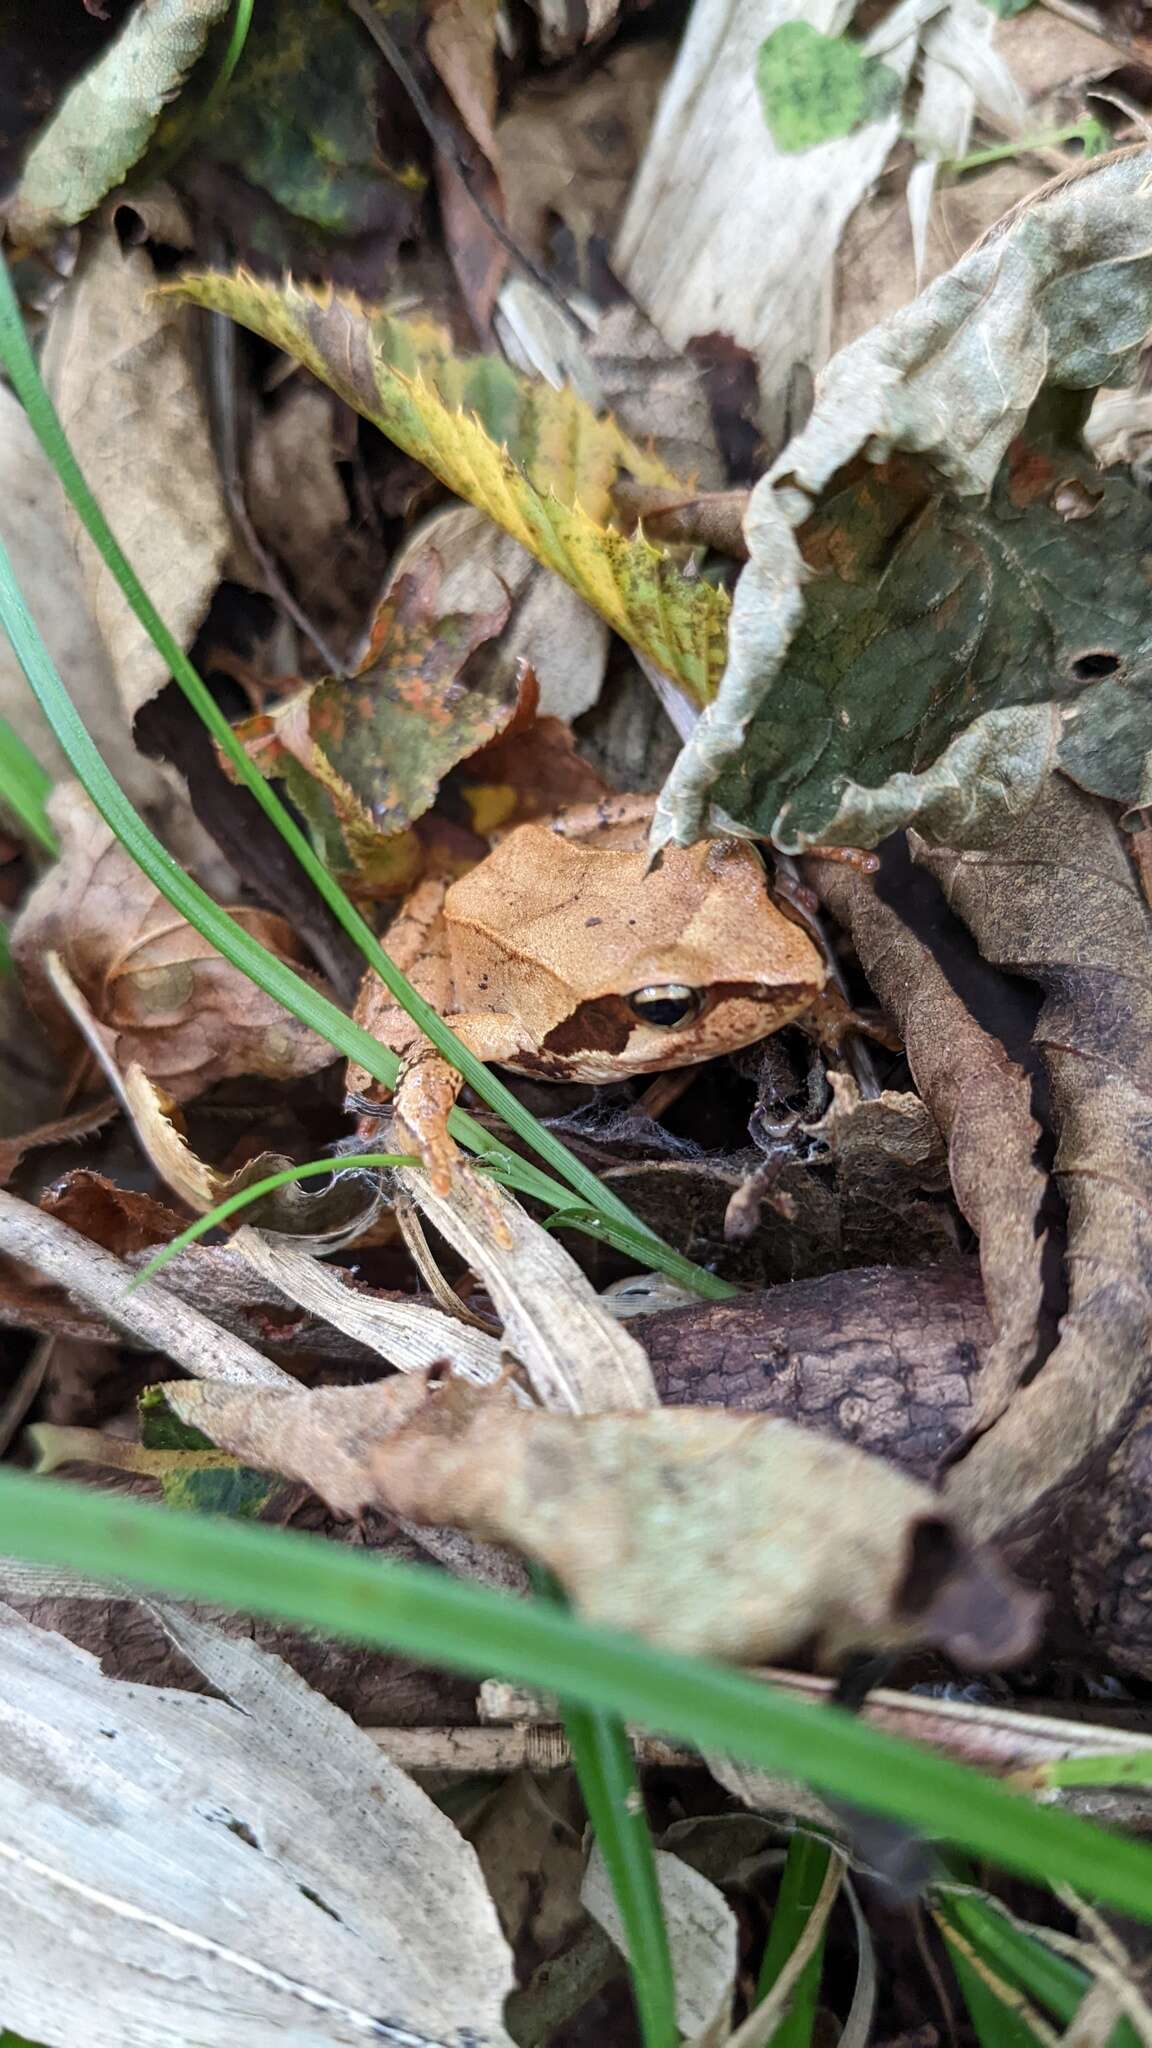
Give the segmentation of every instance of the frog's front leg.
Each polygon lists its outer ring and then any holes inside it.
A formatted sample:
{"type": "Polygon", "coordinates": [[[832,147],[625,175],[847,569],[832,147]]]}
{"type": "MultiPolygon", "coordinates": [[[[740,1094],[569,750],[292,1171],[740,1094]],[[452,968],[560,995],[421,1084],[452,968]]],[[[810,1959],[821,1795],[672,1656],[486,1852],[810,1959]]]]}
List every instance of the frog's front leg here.
{"type": "MultiPolygon", "coordinates": [[[[394,1096],[394,1113],[402,1142],[418,1154],[436,1193],[448,1195],[459,1160],[458,1148],[448,1129],[448,1120],[462,1084],[462,1077],[427,1039],[421,1039],[404,1054],[394,1096]]],[[[456,1014],[446,1020],[470,1051],[485,1062],[499,1063],[513,1058],[518,1042],[512,1019],[494,1012],[456,1014]]]]}

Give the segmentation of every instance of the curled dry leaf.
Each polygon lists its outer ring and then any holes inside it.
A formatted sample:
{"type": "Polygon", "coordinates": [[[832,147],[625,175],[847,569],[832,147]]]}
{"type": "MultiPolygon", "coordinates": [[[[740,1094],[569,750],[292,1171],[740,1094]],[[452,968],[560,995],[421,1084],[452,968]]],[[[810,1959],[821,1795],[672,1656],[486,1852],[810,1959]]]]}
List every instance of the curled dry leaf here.
{"type": "Polygon", "coordinates": [[[820,840],[871,843],[912,817],[936,838],[968,845],[1031,802],[1053,757],[1084,786],[1136,802],[1149,746],[1143,723],[1147,691],[1129,687],[1148,663],[1138,565],[1146,506],[1121,480],[1100,478],[1075,443],[1078,401],[1067,397],[1042,422],[1036,405],[1046,385],[1071,393],[1131,382],[1152,317],[1152,285],[1144,256],[1152,210],[1148,150],[1123,151],[1030,203],[895,316],[840,352],[824,372],[815,411],[754,490],[745,527],[751,556],[736,588],[724,680],[665,785],[655,838],[698,837],[709,799],[793,851],[820,840]],[[809,613],[800,590],[812,566],[826,571],[809,588],[843,635],[827,693],[809,645],[818,612],[809,613]],[[928,647],[907,672],[879,685],[879,718],[864,682],[888,634],[905,646],[928,633],[928,647]],[[948,636],[962,613],[978,686],[974,720],[952,700],[971,687],[965,654],[948,636]],[[1120,626],[1117,648],[1097,640],[1102,574],[1120,626]],[[938,677],[943,656],[953,687],[929,703],[919,693],[919,675],[938,677]],[[888,543],[894,548],[892,588],[883,574],[888,543]],[[1028,440],[1009,454],[1031,412],[1028,440]],[[923,610],[929,583],[939,610],[923,610]]]}
{"type": "Polygon", "coordinates": [[[5,1854],[0,1860],[6,1938],[0,1950],[0,2005],[14,2029],[52,2041],[83,2037],[97,2048],[119,2048],[125,2039],[177,2038],[195,2048],[256,2048],[276,2036],[354,2045],[374,2036],[510,2048],[501,2009],[513,1981],[511,1960],[473,1853],[447,1818],[363,1733],[277,1659],[184,1614],[165,1615],[169,1632],[217,1697],[126,1684],[103,1677],[94,1658],[4,1609],[0,1621],[0,1721],[4,1729],[0,1792],[5,1854]]]}
{"type": "Polygon", "coordinates": [[[1145,1141],[1152,1091],[1152,941],[1147,910],[1108,809],[1058,777],[1008,840],[992,854],[923,853],[988,961],[1040,982],[1046,997],[1034,1034],[1049,1076],[1058,1143],[1054,1170],[1068,1204],[1067,1309],[1056,1348],[995,1425],[953,1469],[948,1496],[981,1535],[1005,1529],[1056,1507],[1089,1460],[1111,1450],[1147,1389],[1147,1363],[1152,1327],[1152,1250],[1149,1166],[1145,1141]]]}
{"type": "Polygon", "coordinates": [[[515,713],[519,691],[515,665],[497,661],[469,682],[464,673],[475,650],[499,633],[508,616],[509,596],[498,589],[492,609],[446,613],[440,602],[441,564],[429,552],[395,582],[376,611],[365,653],[351,675],[303,686],[274,707],[243,722],[236,733],[264,774],[284,778],[290,795],[305,815],[329,865],[354,868],[367,884],[393,893],[414,879],[409,843],[397,837],[429,808],[447,771],[500,733],[515,713]]]}
{"type": "MultiPolygon", "coordinates": [[[[352,646],[379,591],[380,553],[378,538],[350,518],[349,494],[341,473],[335,428],[337,407],[331,395],[309,379],[293,378],[256,419],[244,456],[244,501],[258,537],[290,575],[293,593],[310,620],[323,626],[340,650],[352,646]]],[[[253,563],[236,581],[259,580],[259,571],[253,563]]]]}
{"type": "Polygon", "coordinates": [[[1036,1355],[1042,1300],[1043,1236],[1040,1219],[1047,1183],[1035,1155],[1040,1131],[1032,1115],[1030,1079],[1009,1057],[999,1039],[981,1027],[941,961],[869,879],[840,863],[809,864],[823,902],[849,933],[868,982],[900,1030],[913,1079],[947,1139],[949,1176],[957,1203],[980,1242],[981,1271],[995,1338],[981,1375],[975,1426],[994,1421],[1036,1355]]]}
{"type": "MultiPolygon", "coordinates": [[[[162,1180],[198,1215],[295,1162],[283,1154],[260,1153],[228,1175],[199,1158],[189,1145],[176,1104],[151,1082],[141,1066],[132,1063],[122,1080],[122,1096],[141,1144],[162,1180]]],[[[340,1160],[334,1156],[330,1184],[291,1182],[254,1200],[245,1211],[245,1222],[292,1241],[300,1249],[334,1252],[366,1233],[382,1204],[378,1176],[367,1169],[340,1168],[340,1160]]]]}
{"type": "MultiPolygon", "coordinates": [[[[453,1380],[395,1429],[395,1397],[381,1388],[344,1390],[357,1446],[349,1458],[340,1394],[245,1397],[240,1423],[246,1460],[287,1469],[279,1437],[292,1444],[291,1472],[348,1513],[371,1503],[418,1523],[449,1524],[487,1540],[511,1544],[550,1566],[584,1614],[673,1650],[750,1662],[786,1659],[806,1644],[833,1666],[854,1650],[934,1642],[962,1662],[986,1667],[1021,1657],[1034,1642],[1039,1604],[1008,1577],[990,1551],[973,1548],[935,1494],[876,1459],[782,1422],[699,1408],[575,1416],[518,1408],[507,1390],[479,1392],[453,1380]],[[374,1395],[381,1421],[374,1437],[369,1420],[374,1395]]],[[[231,1450],[233,1399],[225,1389],[166,1388],[176,1413],[231,1450]]],[[[403,1383],[411,1401],[418,1385],[414,1377],[403,1383]]]]}
{"type": "MultiPolygon", "coordinates": [[[[231,533],[207,412],[198,377],[192,327],[184,310],[155,293],[152,264],[143,249],[122,248],[112,225],[106,222],[92,231],[74,275],[53,310],[44,347],[43,371],[74,454],[98,501],[114,515],[116,534],[154,605],[178,640],[188,645],[204,619],[231,544],[231,533]]],[[[88,602],[104,641],[121,703],[129,719],[168,682],[169,670],[88,537],[69,513],[88,602]]]]}
{"type": "Polygon", "coordinates": [[[479,1275],[503,1325],[503,1346],[521,1363],[536,1397],[546,1406],[578,1412],[653,1406],[657,1396],[641,1344],[610,1314],[575,1261],[558,1240],[540,1227],[498,1184],[463,1166],[454,1176],[450,1195],[437,1195],[427,1174],[400,1168],[399,1181],[438,1231],[479,1275]]]}
{"type": "MultiPolygon", "coordinates": [[[[117,1066],[135,1062],[176,1100],[187,1100],[224,1077],[256,1073],[286,1079],[320,1070],[334,1058],[331,1048],[252,984],[176,914],[74,784],[61,786],[51,801],[51,815],[61,841],[61,858],[28,898],[13,934],[13,953],[30,1003],[49,1029],[71,1047],[76,1043],[45,976],[44,954],[60,955],[93,1013],[117,1066]]],[[[297,964],[300,955],[289,927],[278,916],[242,907],[231,915],[276,954],[297,964]]]]}

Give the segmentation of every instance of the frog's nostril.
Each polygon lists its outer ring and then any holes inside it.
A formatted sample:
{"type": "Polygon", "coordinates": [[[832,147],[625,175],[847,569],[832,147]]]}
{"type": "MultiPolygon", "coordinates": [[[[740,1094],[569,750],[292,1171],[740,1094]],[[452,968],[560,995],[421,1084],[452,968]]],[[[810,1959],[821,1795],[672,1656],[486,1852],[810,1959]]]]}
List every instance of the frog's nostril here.
{"type": "Polygon", "coordinates": [[[627,998],[630,1007],[636,1016],[646,1023],[669,1028],[679,1025],[693,1017],[701,1008],[702,996],[699,990],[683,984],[650,985],[633,992],[627,998]]]}

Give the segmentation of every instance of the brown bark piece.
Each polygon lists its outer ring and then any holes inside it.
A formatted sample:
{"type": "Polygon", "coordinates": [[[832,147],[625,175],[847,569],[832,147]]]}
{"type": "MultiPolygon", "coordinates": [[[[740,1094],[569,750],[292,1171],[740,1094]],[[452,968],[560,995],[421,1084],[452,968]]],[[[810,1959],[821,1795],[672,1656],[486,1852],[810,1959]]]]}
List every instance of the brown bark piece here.
{"type": "Polygon", "coordinates": [[[970,1427],[983,1354],[990,1338],[990,1325],[975,1262],[939,1269],[865,1268],[804,1281],[721,1303],[670,1310],[636,1320],[632,1327],[646,1346],[661,1400],[775,1413],[828,1433],[895,1462],[925,1480],[970,1427]]]}

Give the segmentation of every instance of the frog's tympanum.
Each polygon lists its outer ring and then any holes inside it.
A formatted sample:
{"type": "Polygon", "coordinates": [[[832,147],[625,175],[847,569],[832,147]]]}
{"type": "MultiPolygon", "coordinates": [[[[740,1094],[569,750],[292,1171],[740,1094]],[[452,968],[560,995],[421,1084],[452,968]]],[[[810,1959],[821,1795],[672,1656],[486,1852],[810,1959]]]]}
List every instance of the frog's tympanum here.
{"type": "MultiPolygon", "coordinates": [[[[597,1083],[698,1063],[758,1041],[805,1011],[824,989],[826,966],[807,934],[772,902],[762,861],[751,843],[728,837],[667,849],[651,868],[646,840],[654,800],[625,795],[512,830],[479,865],[455,882],[428,879],[417,886],[389,930],[387,944],[393,958],[478,1058],[539,1078],[597,1083]]],[[[460,1080],[371,976],[358,1001],[357,1021],[405,1058],[395,1100],[398,1121],[442,1189],[450,1178],[454,1148],[444,1126],[460,1080]]],[[[352,1094],[378,1100],[377,1087],[361,1069],[350,1071],[352,1094]]]]}

